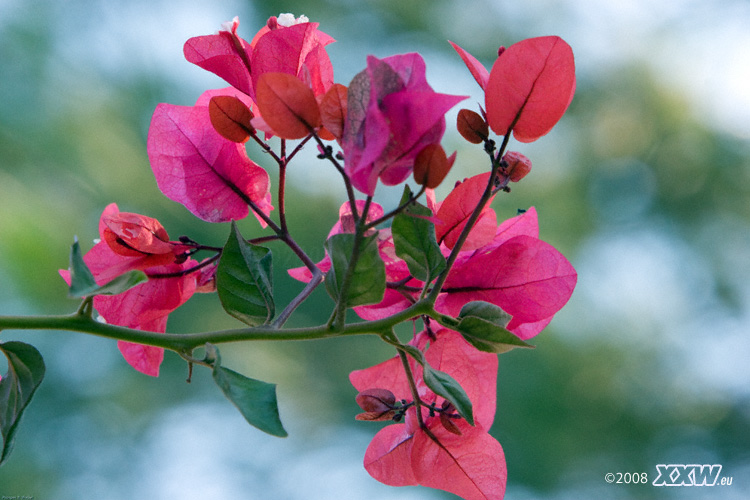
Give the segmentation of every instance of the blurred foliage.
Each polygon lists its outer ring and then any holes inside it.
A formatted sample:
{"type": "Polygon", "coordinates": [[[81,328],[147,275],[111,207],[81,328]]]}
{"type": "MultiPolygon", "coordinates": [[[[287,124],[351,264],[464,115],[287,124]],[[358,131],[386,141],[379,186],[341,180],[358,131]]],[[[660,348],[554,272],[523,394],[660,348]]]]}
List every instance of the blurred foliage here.
{"type": "MultiPolygon", "coordinates": [[[[750,276],[750,156],[747,142],[710,128],[695,113],[686,96],[665,85],[645,63],[630,61],[595,74],[580,73],[576,98],[560,125],[536,145],[511,144],[533,160],[533,173],[494,203],[500,219],[513,216],[518,208],[538,207],[542,237],[556,246],[581,270],[579,290],[569,305],[536,341],[537,349],[501,355],[497,417],[493,432],[506,450],[511,492],[536,498],[578,497],[594,491],[599,498],[673,498],[678,492],[634,485],[602,489],[605,472],[648,471],[650,478],[657,463],[721,463],[729,475],[750,463],[750,404],[745,393],[698,385],[672,341],[699,350],[720,340],[717,315],[747,322],[747,283],[750,276]],[[699,262],[709,276],[691,289],[689,313],[702,328],[671,332],[658,317],[660,309],[619,310],[603,319],[586,287],[594,287],[601,276],[586,273],[596,244],[647,231],[662,235],[666,248],[684,249],[691,258],[679,271],[687,277],[698,271],[688,263],[699,262]]],[[[40,314],[72,311],[77,304],[68,300],[56,270],[67,266],[67,251],[76,234],[85,249],[96,236],[98,216],[107,204],[159,218],[174,240],[182,233],[213,245],[223,243],[230,228],[201,222],[159,193],[149,168],[144,144],[151,112],[159,101],[189,104],[203,85],[192,80],[195,70],[184,63],[185,80],[154,68],[158,63],[141,61],[146,69],[109,73],[94,62],[64,58],[59,26],[76,26],[84,8],[91,7],[93,16],[106,11],[103,3],[78,1],[68,14],[42,0],[13,6],[0,21],[0,210],[0,314],[40,314]]],[[[175,356],[167,355],[159,380],[129,370],[110,341],[57,332],[3,332],[2,337],[27,341],[40,348],[50,372],[27,411],[11,461],[0,470],[0,494],[66,499],[118,487],[125,491],[109,498],[129,498],[130,482],[143,468],[143,444],[166,411],[199,402],[234,412],[200,369],[186,385],[187,367],[175,356]]],[[[452,38],[489,64],[502,40],[534,35],[535,26],[473,18],[447,0],[382,1],[290,0],[251,3],[228,12],[214,7],[213,27],[241,11],[243,33],[250,35],[263,19],[281,12],[306,13],[340,41],[329,49],[335,66],[341,59],[343,84],[364,65],[366,52],[430,50],[451,61],[454,71],[464,71],[444,40],[452,38]],[[492,32],[480,39],[461,31],[472,21],[492,32]]],[[[289,440],[325,439],[330,426],[354,425],[354,390],[348,385],[348,372],[385,360],[393,352],[375,338],[353,338],[304,343],[260,343],[221,347],[225,366],[279,385],[280,403],[305,434],[289,440]]],[[[315,260],[323,257],[322,243],[342,203],[335,172],[312,155],[291,166],[287,206],[292,233],[315,260]]],[[[170,317],[169,331],[182,332],[236,327],[240,324],[223,313],[215,295],[199,295],[170,317]]],[[[277,304],[284,304],[302,288],[284,270],[299,265],[289,250],[273,243],[277,304]]],[[[326,321],[332,303],[321,287],[293,316],[290,326],[326,321]]],[[[460,149],[458,164],[447,183],[480,171],[484,156],[462,145],[454,132],[446,140],[460,149]]],[[[175,33],[148,29],[138,34],[147,46],[175,33]]],[[[251,217],[240,225],[246,237],[262,233],[251,217]]],[[[617,263],[637,273],[636,249],[617,263]]],[[[261,165],[270,165],[257,150],[250,155],[261,165]]],[[[144,18],[152,12],[145,2],[137,2],[144,18]]]]}

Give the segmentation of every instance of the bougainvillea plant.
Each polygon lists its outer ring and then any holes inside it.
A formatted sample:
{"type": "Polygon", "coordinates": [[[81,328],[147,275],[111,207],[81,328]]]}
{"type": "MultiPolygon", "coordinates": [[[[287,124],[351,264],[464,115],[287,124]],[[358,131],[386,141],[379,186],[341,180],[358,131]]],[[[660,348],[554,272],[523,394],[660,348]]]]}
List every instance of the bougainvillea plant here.
{"type": "MultiPolygon", "coordinates": [[[[393,346],[396,357],[349,375],[362,411],[356,419],[393,422],[378,431],[364,454],[364,467],[377,480],[393,486],[420,485],[449,491],[469,500],[503,498],[507,473],[502,447],[488,432],[494,420],[498,354],[528,345],[570,298],[578,278],[571,264],[552,246],[539,239],[537,213],[533,207],[499,223],[490,202],[531,171],[531,162],[524,154],[506,150],[512,137],[525,144],[548,134],[565,112],[576,90],[573,50],[556,35],[527,39],[501,49],[490,71],[457,44],[452,45],[486,95],[478,110],[460,109],[456,122],[459,134],[486,153],[487,162],[438,201],[433,190],[445,179],[457,158],[439,145],[447,128],[445,114],[466,97],[437,93],[426,80],[424,59],[416,53],[366,59],[366,67],[345,86],[336,82],[326,46],[334,41],[313,22],[287,14],[271,18],[249,42],[239,36],[236,17],[215,34],[188,39],[184,47],[185,59],[223,78],[230,86],[204,92],[191,107],[160,103],[153,113],[147,141],[148,156],[160,191],[202,220],[227,224],[229,235],[222,247],[199,242],[184,235],[173,241],[157,219],[107,206],[100,217],[98,242],[83,256],[77,240],[71,248],[69,269],[60,271],[72,297],[82,299],[76,312],[66,316],[0,317],[0,329],[67,329],[116,339],[124,360],[141,373],[157,377],[165,349],[175,352],[190,364],[209,368],[217,385],[252,425],[275,436],[285,436],[273,384],[251,379],[223,366],[217,345],[235,341],[294,340],[372,334],[393,346]],[[285,206],[286,169],[304,147],[317,147],[318,158],[337,171],[347,200],[340,208],[338,221],[322,241],[326,256],[315,264],[289,231],[285,206]],[[166,333],[168,315],[196,293],[216,293],[224,310],[247,326],[232,330],[182,334],[166,333]],[[282,307],[275,303],[271,251],[264,244],[286,244],[299,259],[300,266],[287,271],[302,284],[296,297],[282,307]],[[284,327],[296,309],[321,284],[333,300],[330,318],[325,324],[299,328],[284,327]],[[278,168],[278,185],[273,191],[266,168],[248,158],[245,142],[255,141],[266,153],[262,159],[278,168]],[[398,205],[385,208],[373,200],[380,184],[405,186],[398,205]],[[235,223],[251,214],[258,220],[258,235],[248,240],[235,223]],[[394,333],[395,325],[413,322],[414,337],[405,342],[394,333]],[[362,321],[347,321],[350,307],[362,321]]],[[[0,383],[1,462],[9,456],[19,420],[44,375],[44,363],[36,348],[16,340],[0,343],[10,368],[0,383]]]]}

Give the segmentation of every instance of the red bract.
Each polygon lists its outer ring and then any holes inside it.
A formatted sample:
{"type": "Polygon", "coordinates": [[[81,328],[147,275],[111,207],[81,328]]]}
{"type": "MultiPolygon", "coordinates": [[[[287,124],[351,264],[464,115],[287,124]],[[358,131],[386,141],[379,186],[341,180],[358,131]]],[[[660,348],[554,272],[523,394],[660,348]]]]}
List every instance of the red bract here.
{"type": "Polygon", "coordinates": [[[450,42],[485,93],[485,105],[488,123],[494,132],[506,136],[512,127],[514,137],[521,142],[531,142],[548,133],[562,116],[572,100],[576,87],[574,55],[570,46],[556,35],[523,40],[506,49],[501,49],[490,73],[470,54],[454,43],[450,42]]]}
{"type": "Polygon", "coordinates": [[[473,252],[462,252],[453,267],[436,302],[436,309],[445,314],[457,316],[462,306],[471,301],[481,300],[495,304],[513,317],[507,328],[524,340],[536,335],[563,306],[571,296],[577,281],[577,274],[569,261],[552,246],[538,239],[536,212],[531,210],[499,226],[495,239],[473,252]]]}
{"type": "MultiPolygon", "coordinates": [[[[376,434],[365,454],[364,466],[375,479],[392,486],[420,485],[449,491],[469,500],[501,499],[504,495],[507,473],[502,446],[487,432],[494,418],[496,382],[498,361],[496,355],[479,352],[471,346],[456,332],[444,329],[437,332],[435,340],[426,348],[429,337],[423,332],[415,337],[411,344],[425,350],[425,360],[434,368],[450,374],[462,386],[473,403],[477,427],[472,427],[463,419],[451,418],[453,432],[442,423],[440,415],[430,416],[423,408],[422,415],[424,427],[420,427],[415,408],[407,410],[405,423],[388,426],[376,434]]],[[[368,369],[351,372],[350,381],[361,392],[373,387],[389,390],[399,399],[413,400],[400,359],[392,359],[368,369]]],[[[440,408],[451,408],[424,385],[420,367],[411,362],[421,401],[426,404],[434,403],[440,408]]]]}
{"type": "Polygon", "coordinates": [[[569,45],[556,35],[523,40],[511,46],[498,57],[493,66],[485,91],[485,104],[488,122],[492,130],[499,135],[507,135],[512,128],[514,137],[521,142],[531,142],[548,133],[559,120],[567,109],[573,97],[575,89],[575,67],[573,53],[569,45]]]}
{"type": "MultiPolygon", "coordinates": [[[[203,94],[194,107],[179,106],[162,103],[158,105],[152,118],[147,145],[149,158],[158,186],[165,196],[182,204],[197,217],[210,222],[222,222],[242,219],[248,215],[248,204],[252,203],[267,216],[273,208],[270,202],[269,179],[267,172],[249,159],[243,145],[224,138],[212,127],[208,106],[211,97],[218,95],[234,95],[241,98],[241,94],[228,89],[221,91],[209,91],[203,94]]],[[[257,219],[265,226],[261,217],[257,219]]]]}
{"type": "Polygon", "coordinates": [[[184,53],[187,60],[221,77],[238,90],[255,100],[255,88],[261,75],[270,72],[279,72],[293,75],[302,81],[318,95],[324,94],[333,83],[333,69],[324,47],[335,40],[317,29],[318,23],[301,22],[288,15],[283,15],[278,18],[272,16],[249,44],[236,34],[240,21],[236,18],[217,34],[191,38],[185,44],[184,53]]]}
{"type": "Polygon", "coordinates": [[[266,73],[257,81],[256,96],[259,108],[266,122],[274,133],[283,139],[301,139],[311,133],[321,125],[321,118],[318,104],[312,90],[294,76],[283,73],[266,73]]]}
{"type": "Polygon", "coordinates": [[[274,28],[264,28],[253,41],[253,50],[250,64],[252,69],[251,76],[254,88],[257,88],[259,78],[264,74],[280,72],[295,76],[308,86],[316,96],[323,95],[333,84],[333,69],[329,58],[325,50],[325,46],[335,41],[332,37],[318,30],[319,23],[304,22],[285,27],[270,20],[268,25],[274,28]]]}
{"type": "MultiPolygon", "coordinates": [[[[123,293],[111,296],[100,295],[94,296],[93,306],[107,323],[143,330],[159,332],[165,332],[168,314],[188,300],[196,290],[196,279],[194,274],[179,275],[194,266],[196,261],[188,259],[180,264],[155,265],[153,255],[141,253],[137,255],[127,256],[113,251],[108,244],[106,235],[114,221],[141,219],[149,225],[163,228],[156,220],[135,214],[121,214],[115,204],[110,204],[104,211],[100,220],[99,229],[101,240],[84,257],[84,261],[91,271],[97,283],[101,285],[128,271],[136,269],[144,271],[149,275],[149,280],[123,293]],[[174,275],[169,277],[160,275],[174,275]]],[[[137,370],[148,375],[157,376],[163,356],[163,349],[155,347],[118,341],[118,346],[127,362],[137,370]]],[[[69,271],[60,271],[63,278],[69,281],[69,271]]],[[[143,234],[132,241],[143,242],[143,234]]]]}
{"type": "Polygon", "coordinates": [[[194,37],[189,39],[184,45],[183,50],[186,59],[204,69],[213,73],[222,78],[235,88],[248,95],[252,95],[252,82],[250,77],[249,60],[249,53],[251,49],[248,43],[237,35],[236,31],[239,25],[239,21],[236,16],[233,21],[225,26],[218,34],[194,37]]]}
{"type": "MultiPolygon", "coordinates": [[[[487,186],[490,173],[476,175],[457,185],[438,207],[436,215],[436,236],[438,243],[444,243],[448,249],[452,249],[459,237],[472,213],[479,202],[487,186]]],[[[489,207],[494,197],[493,195],[481,213],[461,250],[472,250],[480,247],[493,238],[497,224],[495,212],[489,207]]]]}
{"type": "Polygon", "coordinates": [[[445,112],[466,97],[435,93],[426,81],[424,61],[418,53],[387,57],[381,60],[369,55],[367,69],[355,76],[348,89],[348,110],[341,143],[345,158],[345,169],[355,187],[364,194],[373,195],[378,179],[388,186],[402,183],[410,174],[417,154],[427,145],[440,142],[445,129],[445,112]]]}
{"type": "Polygon", "coordinates": [[[120,255],[131,257],[143,257],[145,267],[170,264],[175,261],[178,253],[182,253],[183,249],[181,245],[170,242],[166,231],[160,223],[155,219],[138,214],[120,212],[102,217],[102,222],[105,226],[102,237],[112,251],[120,255]]]}
{"type": "Polygon", "coordinates": [[[490,75],[488,70],[474,57],[462,48],[453,42],[449,41],[449,42],[459,55],[481,88],[485,90],[490,75]]]}

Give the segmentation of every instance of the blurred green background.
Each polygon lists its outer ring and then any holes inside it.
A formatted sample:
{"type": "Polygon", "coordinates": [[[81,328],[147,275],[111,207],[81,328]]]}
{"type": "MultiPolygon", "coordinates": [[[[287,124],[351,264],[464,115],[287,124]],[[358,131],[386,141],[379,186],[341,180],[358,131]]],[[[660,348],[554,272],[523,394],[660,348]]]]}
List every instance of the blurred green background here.
{"type": "MultiPolygon", "coordinates": [[[[509,469],[508,499],[610,498],[615,499],[707,498],[742,499],[750,497],[750,63],[750,2],[696,0],[607,2],[392,0],[169,2],[165,0],[107,1],[0,0],[0,314],[68,313],[75,308],[56,269],[65,267],[74,234],[88,247],[95,236],[99,214],[108,203],[158,218],[174,238],[183,234],[214,245],[223,243],[229,227],[202,223],[158,192],[144,150],[150,115],[158,102],[191,105],[203,90],[225,86],[219,79],[184,61],[181,46],[188,37],[215,32],[223,22],[240,15],[240,34],[249,39],[269,16],[285,12],[307,15],[339,41],[328,47],[338,82],[346,84],[365,64],[366,56],[420,51],[427,61],[429,81],[437,91],[472,96],[463,106],[475,109],[482,94],[446,40],[457,42],[490,67],[498,47],[532,36],[560,34],[577,54],[578,91],[569,112],[550,134],[532,145],[510,143],[534,162],[533,173],[494,203],[500,219],[510,217],[520,208],[538,207],[542,238],[558,247],[577,267],[580,282],[569,304],[535,341],[537,349],[501,355],[495,435],[504,447],[509,469]],[[721,464],[731,487],[675,488],[605,483],[606,472],[647,472],[652,482],[658,464],[721,464]]],[[[372,337],[307,343],[262,343],[222,347],[225,364],[252,377],[278,383],[282,417],[291,436],[279,441],[248,427],[200,369],[186,385],[186,366],[168,353],[158,380],[139,374],[125,365],[112,341],[68,332],[6,332],[1,338],[28,341],[42,350],[49,374],[26,413],[11,460],[0,469],[0,495],[62,500],[86,498],[231,499],[433,499],[453,497],[425,488],[388,488],[370,479],[360,462],[377,424],[355,423],[356,404],[346,374],[388,358],[392,353],[372,337]]],[[[311,154],[291,166],[288,204],[293,233],[316,260],[343,199],[337,174],[311,154]]],[[[170,317],[169,331],[181,332],[239,326],[223,314],[215,296],[200,295],[170,317]]],[[[449,127],[444,144],[460,153],[446,185],[487,168],[481,150],[470,147],[449,127]]],[[[284,303],[301,288],[283,270],[298,263],[282,247],[275,247],[277,303],[284,303]]],[[[322,289],[292,319],[294,325],[325,321],[332,304],[322,289]]],[[[380,203],[391,207],[399,194],[379,188],[380,203]]],[[[252,217],[241,225],[245,235],[261,234],[252,217]]],[[[272,166],[255,151],[250,155],[262,165],[272,166]]]]}

